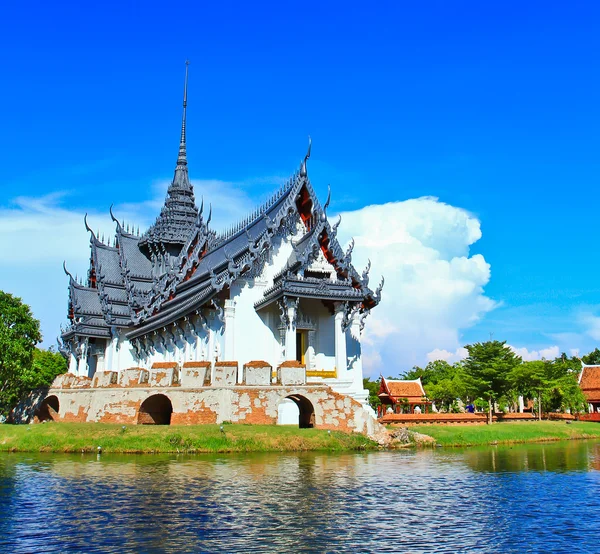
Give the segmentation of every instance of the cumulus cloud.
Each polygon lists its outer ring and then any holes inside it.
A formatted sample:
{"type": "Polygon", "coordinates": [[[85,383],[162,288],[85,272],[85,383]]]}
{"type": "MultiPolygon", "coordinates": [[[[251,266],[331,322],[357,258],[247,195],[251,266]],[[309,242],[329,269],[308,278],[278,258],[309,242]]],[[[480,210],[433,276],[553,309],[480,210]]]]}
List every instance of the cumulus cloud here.
{"type": "Polygon", "coordinates": [[[525,347],[518,348],[511,346],[510,347],[513,351],[525,361],[529,361],[540,360],[544,359],[547,360],[552,360],[556,358],[561,354],[560,349],[558,345],[554,345],[538,350],[529,350],[525,347]]]}
{"type": "Polygon", "coordinates": [[[445,350],[435,349],[427,354],[427,362],[430,362],[439,360],[443,360],[449,363],[453,363],[464,359],[468,356],[468,352],[466,348],[461,347],[452,352],[445,350]]]}
{"type": "Polygon", "coordinates": [[[356,244],[353,262],[359,271],[371,258],[372,269],[371,285],[376,284],[381,274],[386,280],[381,303],[373,312],[368,321],[364,339],[365,373],[374,375],[380,372],[396,374],[437,355],[457,360],[462,354],[460,336],[462,330],[475,324],[498,304],[484,294],[484,288],[490,278],[490,267],[481,254],[470,255],[470,246],[481,238],[480,224],[477,218],[465,210],[444,203],[431,196],[399,202],[368,206],[356,211],[343,213],[339,236],[342,242],[348,242],[353,235],[356,244]]]}

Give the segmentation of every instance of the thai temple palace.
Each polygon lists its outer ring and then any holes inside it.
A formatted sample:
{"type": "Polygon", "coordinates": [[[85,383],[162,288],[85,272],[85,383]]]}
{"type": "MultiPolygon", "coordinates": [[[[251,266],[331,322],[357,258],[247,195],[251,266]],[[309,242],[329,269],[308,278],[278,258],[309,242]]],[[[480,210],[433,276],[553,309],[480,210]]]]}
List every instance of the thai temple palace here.
{"type": "Polygon", "coordinates": [[[398,380],[386,379],[381,375],[380,384],[380,389],[378,394],[381,404],[378,408],[378,417],[382,417],[388,413],[400,414],[401,413],[426,413],[431,410],[431,401],[427,400],[420,378],[413,380],[398,380]]]}
{"type": "Polygon", "coordinates": [[[600,413],[600,365],[587,365],[582,363],[582,369],[579,375],[579,385],[587,401],[590,412],[596,414],[600,413]]]}
{"type": "Polygon", "coordinates": [[[113,211],[109,212],[115,227],[115,240],[105,242],[84,222],[90,237],[90,261],[86,281],[78,281],[68,271],[68,326],[61,331],[61,350],[69,359],[69,373],[56,379],[47,401],[57,420],[110,421],[149,423],[226,421],[277,422],[280,400],[298,405],[300,425],[357,429],[355,408],[364,411],[360,418],[372,417],[363,383],[361,338],[368,315],[380,302],[384,279],[372,290],[369,276],[370,264],[360,272],[352,265],[353,240],[345,250],[336,237],[341,218],[332,225],[327,217],[330,195],[321,205],[308,176],[311,143],[297,170],[267,201],[221,232],[212,228],[208,198],[198,204],[189,174],[186,147],[186,124],[188,69],[186,64],[182,122],[176,167],[163,206],[154,223],[142,233],[123,223],[113,211]]]}

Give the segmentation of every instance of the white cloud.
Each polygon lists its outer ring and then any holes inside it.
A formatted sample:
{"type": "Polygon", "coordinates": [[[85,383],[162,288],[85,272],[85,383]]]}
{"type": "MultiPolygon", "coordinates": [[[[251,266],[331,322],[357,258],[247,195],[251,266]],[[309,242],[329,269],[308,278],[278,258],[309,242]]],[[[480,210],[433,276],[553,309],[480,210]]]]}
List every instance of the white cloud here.
{"type": "Polygon", "coordinates": [[[508,345],[512,350],[525,361],[529,361],[540,360],[544,359],[547,360],[553,360],[559,356],[561,352],[559,346],[555,345],[540,349],[541,350],[529,350],[525,347],[518,348],[513,346],[508,345]]]}
{"type": "Polygon", "coordinates": [[[600,340],[600,317],[596,316],[591,313],[584,312],[579,315],[579,320],[580,324],[584,327],[586,336],[587,335],[596,341],[600,340]]]}
{"type": "Polygon", "coordinates": [[[427,354],[427,362],[442,360],[452,363],[465,359],[468,355],[467,349],[463,347],[459,347],[453,352],[446,350],[435,349],[427,354]]]}
{"type": "Polygon", "coordinates": [[[381,371],[393,374],[409,369],[413,365],[423,363],[434,351],[453,359],[461,355],[460,331],[476,323],[498,304],[484,295],[484,287],[490,280],[490,267],[481,254],[469,255],[469,247],[481,237],[480,224],[476,217],[462,209],[450,206],[431,196],[399,202],[368,206],[357,211],[343,213],[339,234],[340,240],[346,244],[353,235],[356,243],[353,261],[359,272],[371,258],[373,270],[370,284],[375,287],[382,273],[386,281],[381,303],[367,321],[364,344],[366,374],[376,374],[381,371]],[[372,351],[379,351],[381,363],[371,366],[368,362],[378,362],[372,351]]]}

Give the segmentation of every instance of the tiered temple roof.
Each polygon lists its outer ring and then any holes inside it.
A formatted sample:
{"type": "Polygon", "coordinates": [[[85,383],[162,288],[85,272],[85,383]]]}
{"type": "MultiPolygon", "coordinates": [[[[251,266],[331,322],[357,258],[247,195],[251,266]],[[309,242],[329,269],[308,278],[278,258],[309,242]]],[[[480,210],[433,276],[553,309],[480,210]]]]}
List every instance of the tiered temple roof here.
{"type": "Polygon", "coordinates": [[[132,340],[170,324],[208,304],[222,311],[219,296],[238,278],[258,275],[268,257],[275,235],[295,234],[302,228],[302,236],[293,242],[293,252],[283,270],[276,277],[274,283],[254,307],[258,310],[286,296],[318,298],[327,301],[352,301],[352,309],[360,311],[365,317],[380,300],[383,280],[374,293],[369,287],[368,268],[360,275],[351,264],[353,244],[344,252],[336,237],[339,222],[331,226],[326,215],[329,199],[322,207],[308,178],[307,169],[310,147],[298,170],[270,199],[224,233],[218,234],[209,229],[212,210],[204,221],[203,206],[198,210],[195,203],[193,187],[189,179],[186,149],[187,65],[180,144],[174,178],[168,189],[164,206],[154,224],[140,236],[126,231],[110,209],[110,215],[117,225],[114,246],[103,243],[84,222],[90,234],[91,259],[86,287],[70,277],[69,313],[70,325],[62,334],[63,341],[75,336],[110,337],[112,328],[127,328],[127,337],[132,340]],[[334,277],[309,271],[311,265],[320,256],[336,271],[334,277]]]}
{"type": "Polygon", "coordinates": [[[394,380],[381,377],[380,391],[378,395],[382,402],[394,404],[405,398],[410,402],[421,403],[426,396],[420,378],[413,380],[394,380]]]}
{"type": "Polygon", "coordinates": [[[593,403],[600,403],[600,365],[583,365],[579,378],[579,385],[588,402],[593,403]]]}

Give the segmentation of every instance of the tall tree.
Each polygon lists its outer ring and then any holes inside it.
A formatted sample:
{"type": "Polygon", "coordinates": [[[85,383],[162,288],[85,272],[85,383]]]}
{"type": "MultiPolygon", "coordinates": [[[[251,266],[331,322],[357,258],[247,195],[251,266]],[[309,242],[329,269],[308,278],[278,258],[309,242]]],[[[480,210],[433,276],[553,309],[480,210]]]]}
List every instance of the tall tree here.
{"type": "MultiPolygon", "coordinates": [[[[596,347],[593,352],[591,352],[586,355],[582,356],[581,360],[584,364],[589,365],[596,365],[600,364],[600,350],[596,347]]],[[[562,356],[566,357],[564,354],[562,356]]]]}
{"type": "Polygon", "coordinates": [[[38,388],[50,386],[57,376],[67,371],[67,364],[65,358],[51,347],[47,350],[36,348],[33,354],[33,362],[30,369],[24,370],[21,376],[21,380],[23,388],[28,391],[38,388]]]}
{"type": "Polygon", "coordinates": [[[0,414],[6,414],[18,399],[23,390],[22,376],[24,371],[31,370],[35,346],[42,339],[39,321],[34,318],[29,307],[18,298],[10,294],[0,291],[0,414]]]}
{"type": "Polygon", "coordinates": [[[381,403],[380,399],[378,395],[381,381],[380,380],[372,381],[368,378],[363,378],[363,388],[369,391],[369,398],[368,400],[371,407],[376,411],[378,407],[381,403]]]}
{"type": "Polygon", "coordinates": [[[431,361],[423,368],[416,366],[411,370],[402,375],[401,379],[414,380],[420,378],[424,387],[430,384],[434,384],[446,378],[452,378],[454,372],[453,370],[453,366],[444,360],[434,360],[436,361],[431,361]]]}
{"type": "Polygon", "coordinates": [[[506,345],[506,341],[499,341],[495,340],[465,346],[469,354],[463,363],[467,379],[468,390],[476,397],[484,397],[488,402],[488,423],[492,424],[493,408],[493,403],[508,390],[510,383],[508,376],[513,369],[523,361],[506,345]]]}
{"type": "Polygon", "coordinates": [[[517,392],[525,397],[531,397],[536,396],[538,400],[538,419],[541,420],[542,414],[542,397],[543,393],[547,392],[552,385],[552,380],[547,371],[548,362],[544,361],[528,361],[514,367],[511,371],[508,377],[511,384],[517,392]]]}
{"type": "Polygon", "coordinates": [[[587,402],[579,385],[578,380],[581,369],[581,364],[582,360],[589,364],[598,363],[598,356],[600,356],[600,350],[596,349],[593,352],[580,358],[574,357],[569,358],[564,353],[552,361],[546,361],[546,370],[548,377],[552,379],[551,386],[544,396],[544,404],[548,411],[558,409],[571,411],[573,413],[578,413],[587,411],[587,402]]]}

